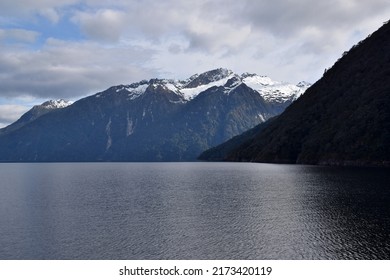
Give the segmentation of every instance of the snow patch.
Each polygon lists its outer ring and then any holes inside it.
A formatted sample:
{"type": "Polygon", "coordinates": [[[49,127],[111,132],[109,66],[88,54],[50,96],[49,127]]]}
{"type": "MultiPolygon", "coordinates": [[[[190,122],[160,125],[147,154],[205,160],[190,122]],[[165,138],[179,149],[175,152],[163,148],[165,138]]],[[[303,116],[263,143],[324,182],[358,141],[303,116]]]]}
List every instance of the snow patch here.
{"type": "Polygon", "coordinates": [[[167,88],[167,89],[177,93],[179,90],[179,89],[175,83],[173,82],[169,82],[163,85],[167,88]]]}
{"type": "Polygon", "coordinates": [[[142,84],[134,88],[130,87],[127,87],[124,89],[128,92],[128,96],[130,100],[133,100],[141,96],[146,90],[149,85],[147,84],[142,84]]]}
{"type": "Polygon", "coordinates": [[[239,76],[235,76],[235,77],[228,81],[224,86],[225,88],[224,93],[228,95],[239,86],[242,84],[241,78],[239,76]]]}
{"type": "Polygon", "coordinates": [[[250,87],[254,89],[257,87],[266,86],[271,86],[275,84],[275,82],[270,78],[266,76],[253,75],[243,78],[243,82],[250,87]]]}
{"type": "Polygon", "coordinates": [[[265,122],[266,120],[262,114],[258,114],[258,116],[257,117],[262,121],[260,122],[265,122]]]}
{"type": "Polygon", "coordinates": [[[180,91],[183,95],[184,99],[188,101],[194,98],[202,92],[205,91],[210,88],[216,86],[216,87],[223,86],[224,86],[229,79],[234,77],[234,74],[230,74],[230,75],[226,77],[216,81],[208,83],[208,84],[197,86],[199,87],[191,88],[184,88],[180,89],[180,91]]]}
{"type": "MultiPolygon", "coordinates": [[[[129,100],[133,100],[141,96],[146,90],[149,85],[149,83],[145,81],[141,81],[140,83],[136,83],[129,85],[125,85],[117,86],[115,90],[116,93],[123,93],[127,94],[129,100]]],[[[98,98],[102,96],[102,93],[100,93],[96,95],[96,98],[98,98]]]]}
{"type": "Polygon", "coordinates": [[[45,102],[40,106],[50,109],[54,109],[65,108],[73,104],[73,102],[71,101],[67,101],[63,99],[58,99],[60,100],[50,100],[45,102]]]}
{"type": "Polygon", "coordinates": [[[290,84],[285,82],[278,82],[271,80],[270,77],[254,75],[246,76],[243,79],[243,83],[255,90],[267,101],[270,102],[282,103],[288,101],[292,101],[296,100],[299,96],[303,94],[310,85],[309,83],[302,82],[297,85],[290,84]]]}

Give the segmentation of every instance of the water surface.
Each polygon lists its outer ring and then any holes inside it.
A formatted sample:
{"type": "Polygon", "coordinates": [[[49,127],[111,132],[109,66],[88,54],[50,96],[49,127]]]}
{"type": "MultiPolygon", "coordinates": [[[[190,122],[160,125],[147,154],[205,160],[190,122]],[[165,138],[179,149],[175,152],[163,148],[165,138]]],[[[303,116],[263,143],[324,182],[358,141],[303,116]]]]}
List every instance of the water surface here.
{"type": "Polygon", "coordinates": [[[364,168],[335,168],[329,167],[240,163],[44,163],[40,164],[0,164],[0,259],[390,259],[390,176],[388,169],[364,168]]]}

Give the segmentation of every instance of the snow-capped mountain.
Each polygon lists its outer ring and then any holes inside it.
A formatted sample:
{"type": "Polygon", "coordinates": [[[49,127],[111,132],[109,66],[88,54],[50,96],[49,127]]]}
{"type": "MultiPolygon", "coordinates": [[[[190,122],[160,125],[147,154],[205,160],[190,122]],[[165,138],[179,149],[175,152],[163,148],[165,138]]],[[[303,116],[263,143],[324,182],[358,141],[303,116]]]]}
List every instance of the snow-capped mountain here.
{"type": "MultiPolygon", "coordinates": [[[[270,78],[266,76],[262,76],[255,74],[245,73],[241,75],[236,74],[231,70],[220,68],[200,74],[196,74],[185,80],[155,79],[148,81],[145,80],[138,83],[134,83],[129,85],[124,85],[116,87],[116,92],[124,92],[128,95],[129,99],[134,99],[139,97],[146,91],[149,86],[155,87],[160,86],[177,94],[181,98],[181,102],[187,102],[195,98],[196,96],[212,87],[225,87],[228,94],[233,88],[238,86],[243,83],[258,92],[267,102],[282,103],[295,100],[309,88],[312,84],[305,82],[301,82],[297,85],[285,82],[274,81],[270,78]]],[[[102,96],[99,93],[97,97],[102,96]]]]}
{"type": "Polygon", "coordinates": [[[8,133],[15,130],[20,128],[25,125],[33,121],[41,116],[50,112],[54,110],[59,109],[65,108],[69,106],[74,103],[71,101],[67,101],[63,99],[58,99],[60,100],[50,100],[43,103],[39,105],[34,106],[34,107],[24,114],[15,122],[8,126],[2,129],[0,129],[0,135],[6,133],[8,133]]]}
{"type": "Polygon", "coordinates": [[[40,105],[37,106],[39,106],[48,109],[55,109],[64,108],[69,106],[73,104],[73,101],[67,101],[63,99],[58,99],[60,100],[51,100],[47,101],[40,105]]]}
{"type": "Polygon", "coordinates": [[[192,76],[186,80],[158,79],[145,80],[127,85],[119,85],[72,103],[63,100],[49,101],[35,107],[19,121],[2,131],[0,138],[0,160],[43,161],[170,161],[193,160],[204,150],[229,139],[280,113],[307,88],[306,84],[294,85],[274,81],[269,78],[248,73],[240,75],[234,73],[230,70],[220,68],[192,76]]]}
{"type": "Polygon", "coordinates": [[[268,102],[283,103],[287,101],[294,101],[306,91],[306,89],[312,85],[306,82],[300,82],[297,86],[286,82],[280,82],[274,81],[270,78],[266,76],[261,76],[254,74],[250,74],[246,73],[241,76],[241,81],[248,86],[255,90],[268,102]]]}

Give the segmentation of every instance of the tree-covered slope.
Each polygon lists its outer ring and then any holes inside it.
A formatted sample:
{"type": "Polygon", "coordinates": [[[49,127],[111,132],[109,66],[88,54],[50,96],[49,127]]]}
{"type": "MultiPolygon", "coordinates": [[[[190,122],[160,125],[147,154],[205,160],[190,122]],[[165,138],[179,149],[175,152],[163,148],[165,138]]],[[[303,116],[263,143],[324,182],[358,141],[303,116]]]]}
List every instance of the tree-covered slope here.
{"type": "Polygon", "coordinates": [[[276,120],[250,140],[246,142],[239,148],[233,151],[225,158],[226,160],[284,163],[323,164],[338,165],[389,165],[390,161],[390,23],[386,23],[381,28],[347,52],[338,60],[332,68],[325,72],[323,77],[311,87],[295,102],[282,113],[276,120]]]}

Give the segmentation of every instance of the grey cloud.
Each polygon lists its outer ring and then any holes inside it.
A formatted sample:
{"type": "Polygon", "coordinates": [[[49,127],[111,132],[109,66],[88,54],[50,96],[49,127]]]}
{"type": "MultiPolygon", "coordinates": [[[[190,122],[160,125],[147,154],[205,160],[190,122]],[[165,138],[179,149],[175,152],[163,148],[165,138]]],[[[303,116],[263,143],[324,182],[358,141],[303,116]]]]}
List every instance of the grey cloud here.
{"type": "Polygon", "coordinates": [[[169,45],[168,50],[170,53],[174,54],[178,54],[182,52],[183,52],[183,47],[178,44],[174,44],[176,43],[169,45]]]}
{"type": "Polygon", "coordinates": [[[71,19],[75,22],[79,24],[84,34],[93,39],[104,41],[119,41],[121,34],[126,28],[126,16],[125,12],[108,9],[104,9],[91,13],[79,12],[71,19]]]}
{"type": "Polygon", "coordinates": [[[58,15],[56,9],[66,6],[74,4],[80,2],[79,0],[49,0],[41,1],[19,0],[2,0],[0,3],[0,16],[9,17],[25,17],[29,18],[33,15],[39,14],[46,17],[53,22],[56,22],[58,19],[58,15]]]}
{"type": "Polygon", "coordinates": [[[189,49],[197,51],[204,51],[213,52],[214,48],[214,41],[212,35],[203,33],[193,32],[194,31],[189,31],[185,33],[188,36],[189,40],[189,45],[188,49],[189,49]]]}
{"type": "MultiPolygon", "coordinates": [[[[365,20],[378,16],[384,17],[390,10],[389,0],[374,0],[370,1],[356,0],[339,0],[317,1],[301,0],[293,1],[275,0],[271,1],[229,0],[182,1],[178,0],[157,1],[153,0],[133,1],[120,0],[116,1],[88,0],[86,2],[88,8],[75,13],[72,20],[80,26],[81,31],[90,39],[109,42],[115,42],[125,39],[138,40],[136,39],[148,40],[157,45],[168,38],[178,36],[187,41],[187,52],[200,51],[212,53],[219,53],[221,48],[227,53],[232,53],[249,43],[258,45],[262,38],[271,35],[280,40],[280,44],[290,44],[292,40],[302,40],[309,51],[320,53],[329,46],[341,46],[345,38],[332,35],[365,27],[365,20]],[[250,34],[241,38],[234,35],[250,28],[250,34]],[[319,31],[315,36],[311,36],[309,29],[315,29],[319,31]]],[[[72,1],[63,0],[63,5],[72,1]]]]}
{"type": "Polygon", "coordinates": [[[191,1],[170,0],[164,1],[146,0],[140,1],[62,0],[32,1],[17,0],[0,2],[0,16],[19,6],[24,11],[44,14],[54,22],[58,19],[60,7],[83,2],[83,9],[74,11],[72,19],[88,39],[99,43],[48,42],[40,52],[1,50],[0,65],[0,89],[0,94],[10,96],[25,94],[42,97],[73,97],[103,89],[114,84],[134,81],[157,76],[161,73],[173,73],[173,78],[221,66],[240,71],[260,72],[270,75],[275,79],[293,80],[298,79],[315,79],[331,61],[351,46],[351,42],[356,39],[352,34],[366,34],[367,30],[375,30],[382,19],[386,20],[390,10],[389,0],[331,0],[313,1],[305,0],[289,1],[213,0],[191,1]]]}
{"type": "Polygon", "coordinates": [[[40,15],[46,18],[53,23],[58,23],[60,19],[60,15],[55,8],[45,8],[40,11],[39,12],[40,15]]]}
{"type": "Polygon", "coordinates": [[[254,25],[267,30],[275,34],[288,35],[293,36],[303,28],[310,26],[315,26],[324,29],[343,28],[346,26],[350,28],[365,19],[381,13],[386,13],[389,9],[389,0],[375,0],[371,1],[355,0],[340,0],[318,1],[303,0],[293,1],[274,0],[271,4],[266,1],[252,1],[246,0],[238,18],[242,21],[249,22],[254,25]]]}
{"type": "Polygon", "coordinates": [[[27,43],[31,43],[35,42],[38,36],[40,35],[39,32],[22,29],[0,29],[0,41],[13,41],[27,43]]]}
{"type": "Polygon", "coordinates": [[[153,55],[153,51],[128,46],[106,47],[88,43],[77,43],[71,44],[59,41],[53,41],[48,43],[46,47],[39,52],[19,51],[3,50],[0,59],[0,69],[5,70],[0,73],[0,97],[33,96],[37,98],[66,98],[70,99],[90,94],[116,84],[132,82],[155,75],[156,72],[143,66],[153,55]]]}
{"type": "MultiPolygon", "coordinates": [[[[385,18],[390,10],[389,0],[375,0],[371,1],[355,0],[339,0],[317,1],[302,0],[292,1],[276,0],[270,1],[230,0],[179,1],[175,0],[165,1],[143,0],[145,1],[134,1],[124,4],[124,11],[129,15],[126,19],[128,31],[131,37],[135,34],[155,41],[173,34],[182,36],[188,43],[187,51],[201,51],[215,53],[223,47],[229,53],[250,43],[259,45],[263,38],[271,35],[281,44],[295,44],[291,41],[301,41],[307,50],[319,54],[330,46],[341,47],[347,39],[345,35],[357,29],[365,28],[367,20],[377,17],[385,18]],[[232,34],[242,32],[246,27],[251,30],[247,37],[238,38],[232,34]],[[316,34],[307,31],[311,30],[317,30],[316,34]]],[[[126,30],[122,30],[122,34],[126,36],[126,30]]]]}
{"type": "Polygon", "coordinates": [[[25,106],[19,105],[0,105],[0,128],[1,128],[12,122],[16,121],[20,116],[28,110],[31,108],[25,106]]]}

